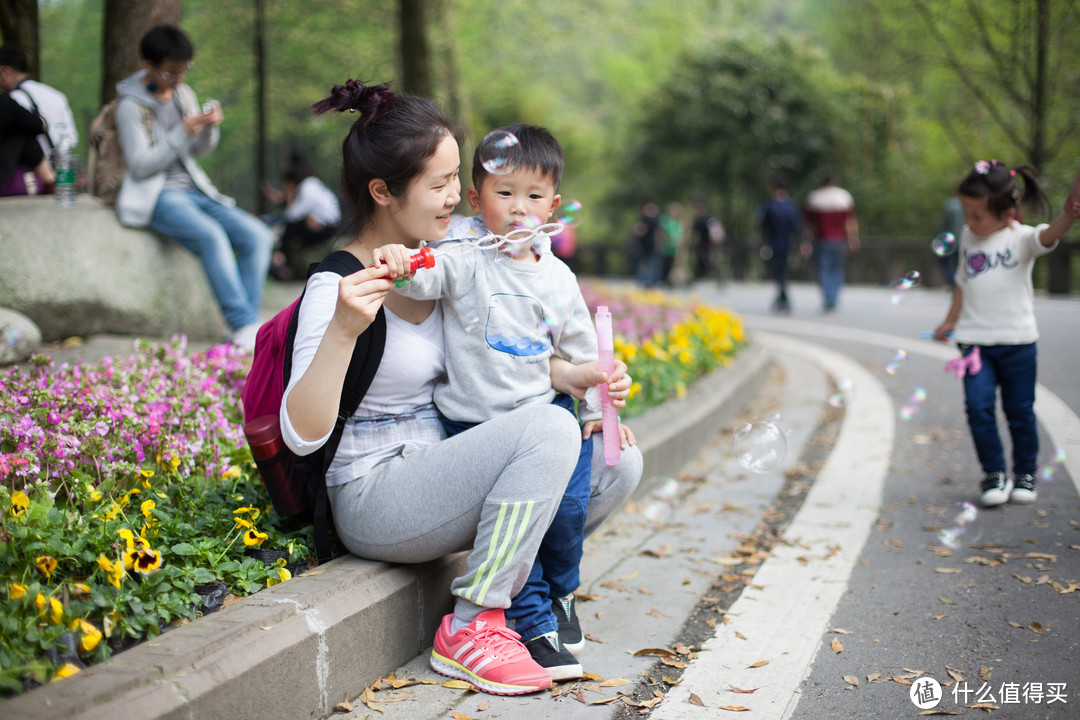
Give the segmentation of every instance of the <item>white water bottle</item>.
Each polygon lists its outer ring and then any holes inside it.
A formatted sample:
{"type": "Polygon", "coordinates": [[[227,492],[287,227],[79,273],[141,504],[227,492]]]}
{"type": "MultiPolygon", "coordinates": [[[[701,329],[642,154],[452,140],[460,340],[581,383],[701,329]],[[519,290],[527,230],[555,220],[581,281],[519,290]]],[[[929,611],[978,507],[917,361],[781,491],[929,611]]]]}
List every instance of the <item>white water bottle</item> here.
{"type": "Polygon", "coordinates": [[[56,162],[56,179],[55,194],[57,206],[64,208],[70,208],[75,205],[76,197],[76,175],[75,160],[70,140],[65,134],[61,139],[56,148],[55,156],[56,162]]]}

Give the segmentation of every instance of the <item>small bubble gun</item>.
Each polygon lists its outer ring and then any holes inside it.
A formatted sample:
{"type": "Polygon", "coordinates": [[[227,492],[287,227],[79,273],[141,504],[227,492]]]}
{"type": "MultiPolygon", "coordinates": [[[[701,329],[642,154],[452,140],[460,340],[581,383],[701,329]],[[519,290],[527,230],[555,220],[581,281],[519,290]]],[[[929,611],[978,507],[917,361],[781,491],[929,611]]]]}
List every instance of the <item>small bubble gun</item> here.
{"type": "MultiPolygon", "coordinates": [[[[419,252],[411,256],[409,270],[410,276],[421,268],[429,269],[434,267],[435,263],[434,253],[430,248],[425,246],[419,250],[419,252]]],[[[395,286],[400,288],[408,284],[409,278],[399,278],[395,280],[395,286]]]]}
{"type": "MultiPolygon", "coordinates": [[[[620,440],[618,424],[618,412],[608,394],[608,386],[604,383],[600,388],[601,395],[602,427],[606,465],[611,466],[618,464],[620,457],[620,440]]],[[[615,368],[611,314],[606,306],[597,306],[595,317],[598,347],[598,369],[610,377],[615,368]]]]}

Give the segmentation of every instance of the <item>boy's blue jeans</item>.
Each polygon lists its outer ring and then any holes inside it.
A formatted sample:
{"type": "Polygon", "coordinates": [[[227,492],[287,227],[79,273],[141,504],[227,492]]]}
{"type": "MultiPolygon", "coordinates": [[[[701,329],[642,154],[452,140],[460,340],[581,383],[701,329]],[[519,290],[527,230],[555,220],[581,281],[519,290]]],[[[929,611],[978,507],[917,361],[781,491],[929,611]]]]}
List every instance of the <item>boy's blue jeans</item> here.
{"type": "MultiPolygon", "coordinates": [[[[978,458],[984,472],[1007,471],[1004,454],[996,420],[996,405],[998,386],[1001,390],[1002,405],[1008,424],[1013,446],[1013,474],[1035,474],[1039,444],[1036,420],[1033,408],[1035,395],[1037,360],[1036,343],[1025,345],[980,346],[982,369],[977,375],[965,375],[964,384],[967,417],[978,458]]],[[[974,346],[967,346],[963,352],[966,357],[974,346]]]]}
{"type": "MultiPolygon", "coordinates": [[[[556,513],[543,539],[526,584],[513,599],[510,607],[505,612],[506,619],[515,621],[515,630],[527,641],[537,636],[557,631],[557,622],[552,610],[551,602],[554,598],[567,596],[580,585],[580,563],[582,558],[588,502],[591,490],[590,470],[593,446],[593,437],[583,441],[578,461],[556,513]]],[[[476,423],[460,422],[441,417],[448,436],[453,436],[471,427],[476,423]]],[[[574,413],[573,399],[569,395],[558,394],[552,403],[574,413]]]]}

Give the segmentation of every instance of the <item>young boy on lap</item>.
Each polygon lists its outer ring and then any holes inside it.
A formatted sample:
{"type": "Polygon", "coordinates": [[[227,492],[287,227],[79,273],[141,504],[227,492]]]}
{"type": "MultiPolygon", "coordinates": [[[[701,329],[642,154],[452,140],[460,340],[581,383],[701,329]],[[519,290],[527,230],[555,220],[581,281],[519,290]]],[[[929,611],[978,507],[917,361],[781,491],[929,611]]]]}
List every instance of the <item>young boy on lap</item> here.
{"type": "MultiPolygon", "coordinates": [[[[419,270],[399,292],[415,299],[442,299],[447,374],[433,394],[449,436],[525,404],[555,402],[573,413],[573,399],[553,390],[549,358],[554,354],[572,363],[560,385],[585,389],[606,380],[611,390],[626,389],[630,378],[617,370],[614,377],[604,378],[597,368],[597,341],[591,317],[573,272],[551,252],[545,235],[526,245],[508,243],[499,249],[438,255],[434,268],[419,270]]],[[[641,477],[642,461],[630,430],[620,425],[621,458],[618,465],[607,467],[599,443],[594,456],[592,434],[600,431],[598,400],[590,393],[578,409],[586,421],[578,464],[542,544],[527,582],[506,612],[535,660],[550,671],[555,681],[580,677],[583,669],[572,653],[585,645],[574,607],[574,590],[578,587],[584,538],[625,501],[641,477]]],[[[476,149],[467,201],[478,215],[453,222],[448,238],[519,235],[549,219],[562,200],[557,193],[563,169],[562,149],[548,130],[530,125],[514,125],[499,129],[517,137],[522,159],[506,174],[490,174],[482,163],[486,150],[484,141],[476,149]]]]}

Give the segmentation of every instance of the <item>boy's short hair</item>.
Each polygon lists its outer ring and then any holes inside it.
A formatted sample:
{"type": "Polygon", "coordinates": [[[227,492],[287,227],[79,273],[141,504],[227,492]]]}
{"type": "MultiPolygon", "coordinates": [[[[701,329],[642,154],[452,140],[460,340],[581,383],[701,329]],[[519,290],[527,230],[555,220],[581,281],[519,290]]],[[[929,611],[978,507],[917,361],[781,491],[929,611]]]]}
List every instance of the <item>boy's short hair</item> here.
{"type": "MultiPolygon", "coordinates": [[[[560,186],[564,164],[562,148],[554,137],[546,128],[527,124],[515,124],[498,128],[495,132],[509,132],[519,140],[520,157],[517,167],[535,170],[552,179],[556,192],[560,186]]],[[[484,168],[482,159],[486,144],[482,141],[474,149],[472,172],[473,187],[479,191],[484,181],[490,173],[484,168]]]]}
{"type": "Polygon", "coordinates": [[[182,61],[188,61],[192,59],[194,52],[193,46],[184,32],[174,25],[165,24],[154,27],[143,36],[140,42],[140,53],[141,57],[156,67],[167,60],[182,61]]]}
{"type": "Polygon", "coordinates": [[[12,45],[6,44],[0,47],[0,65],[10,67],[15,71],[19,73],[23,73],[27,72],[27,63],[25,57],[22,52],[12,45]]]}

